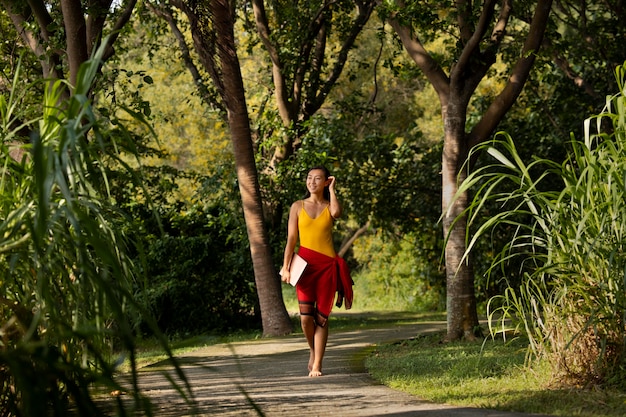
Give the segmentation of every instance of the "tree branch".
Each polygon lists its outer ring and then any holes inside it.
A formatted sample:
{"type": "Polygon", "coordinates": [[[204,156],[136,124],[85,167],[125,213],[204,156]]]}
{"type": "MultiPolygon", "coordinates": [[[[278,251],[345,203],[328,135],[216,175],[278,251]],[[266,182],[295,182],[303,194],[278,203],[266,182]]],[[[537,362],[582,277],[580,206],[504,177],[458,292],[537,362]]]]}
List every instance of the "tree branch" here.
{"type": "MultiPolygon", "coordinates": [[[[575,71],[573,69],[567,59],[557,50],[552,49],[552,60],[561,70],[575,85],[581,89],[596,102],[601,102],[604,98],[582,77],[575,71]]],[[[546,40],[546,46],[550,44],[550,41],[546,40]]]]}
{"type": "Polygon", "coordinates": [[[467,43],[470,39],[475,31],[471,26],[469,22],[472,20],[472,3],[467,0],[455,0],[455,3],[457,11],[457,23],[459,28],[460,36],[463,44],[467,43]]]}
{"type": "Polygon", "coordinates": [[[498,20],[494,26],[492,33],[491,38],[492,45],[499,46],[501,43],[506,33],[506,29],[513,9],[512,4],[512,0],[504,0],[502,6],[498,20]]]}
{"type": "Polygon", "coordinates": [[[315,96],[320,84],[320,73],[321,75],[324,61],[327,42],[328,30],[328,26],[324,23],[320,29],[317,36],[311,62],[311,68],[309,81],[308,96],[315,96]]]}
{"type": "Polygon", "coordinates": [[[179,48],[181,51],[181,56],[185,65],[190,73],[203,102],[218,110],[222,118],[226,121],[226,110],[222,102],[217,100],[210,94],[209,89],[205,83],[199,69],[194,63],[189,46],[184,35],[180,29],[177,21],[170,8],[163,4],[156,5],[148,2],[145,4],[154,14],[160,17],[167,22],[172,32],[178,43],[179,48]]]}
{"type": "Polygon", "coordinates": [[[11,0],[0,0],[0,2],[4,7],[8,14],[17,32],[24,42],[39,60],[42,70],[42,75],[46,78],[62,78],[62,74],[57,70],[58,56],[55,54],[48,54],[46,49],[42,41],[42,37],[48,37],[48,32],[42,29],[39,35],[31,30],[27,29],[27,24],[28,16],[16,9],[16,5],[11,0]]]}
{"type": "Polygon", "coordinates": [[[318,93],[315,97],[308,97],[304,107],[304,112],[305,118],[315,113],[322,105],[341,74],[347,60],[349,51],[352,49],[359,34],[369,19],[377,1],[365,1],[357,3],[358,11],[358,15],[353,24],[349,34],[343,43],[341,49],[338,54],[334,65],[328,78],[318,93]]]}
{"type": "Polygon", "coordinates": [[[89,56],[90,57],[99,44],[102,38],[103,29],[107,19],[112,2],[112,0],[90,0],[87,5],[86,33],[87,38],[86,42],[89,56]]]}
{"type": "Polygon", "coordinates": [[[46,42],[50,40],[51,33],[49,31],[53,20],[48,11],[48,10],[42,0],[28,0],[28,4],[39,26],[40,30],[41,38],[46,42]]]}
{"type": "MultiPolygon", "coordinates": [[[[217,48],[215,34],[201,29],[200,17],[188,6],[184,0],[170,0],[170,4],[182,11],[186,15],[190,25],[190,29],[195,49],[203,66],[209,74],[221,98],[225,97],[225,93],[223,81],[221,74],[221,70],[216,59],[217,48]]],[[[209,22],[201,22],[204,24],[209,24],[209,22]]]]}
{"type": "Polygon", "coordinates": [[[493,17],[496,1],[494,0],[486,0],[483,6],[482,12],[479,18],[477,26],[465,45],[457,62],[452,68],[450,72],[450,80],[451,88],[462,90],[465,92],[465,96],[471,95],[475,88],[475,83],[467,83],[468,79],[474,79],[478,78],[478,83],[486,71],[486,68],[480,68],[476,66],[475,58],[481,55],[480,44],[488,28],[493,17]],[[476,77],[468,77],[468,73],[476,73],[476,77]]]}
{"type": "Polygon", "coordinates": [[[441,67],[426,50],[417,36],[413,36],[411,28],[402,24],[395,16],[392,16],[389,23],[399,36],[404,47],[411,58],[418,66],[422,70],[429,81],[433,86],[438,95],[441,104],[444,109],[447,105],[450,92],[449,78],[441,67]]]}
{"type": "Polygon", "coordinates": [[[258,33],[262,42],[268,53],[272,62],[272,73],[274,85],[276,92],[277,104],[280,116],[285,126],[289,126],[293,119],[294,110],[294,106],[290,104],[290,95],[288,91],[285,78],[283,72],[283,67],[277,50],[271,41],[270,35],[270,31],[263,0],[252,0],[253,10],[258,33]]]}
{"type": "MultiPolygon", "coordinates": [[[[293,85],[293,102],[297,109],[299,109],[303,98],[302,89],[308,72],[310,77],[317,77],[317,83],[319,83],[319,73],[315,74],[310,58],[312,49],[314,51],[314,44],[317,49],[316,53],[320,53],[320,48],[323,57],[326,45],[326,37],[328,33],[328,26],[332,20],[332,13],[328,9],[332,2],[323,4],[309,24],[307,32],[307,36],[301,45],[299,54],[298,63],[294,76],[293,85]]],[[[313,90],[309,84],[309,96],[305,97],[308,102],[316,95],[316,90],[313,90]]],[[[306,102],[301,108],[306,109],[306,102]]]]}
{"type": "Polygon", "coordinates": [[[108,38],[108,43],[107,48],[103,57],[105,61],[113,55],[114,53],[113,45],[119,36],[122,29],[129,21],[131,17],[137,2],[137,0],[129,0],[125,8],[119,16],[112,28],[110,36],[108,38]]]}
{"type": "Polygon", "coordinates": [[[524,85],[528,77],[538,51],[542,43],[552,4],[552,0],[539,0],[536,7],[534,16],[531,23],[521,56],[518,60],[506,85],[501,92],[491,104],[483,115],[481,119],[474,127],[469,135],[469,148],[488,139],[495,129],[497,125],[512,106],[521,92],[524,85]]]}
{"type": "Polygon", "coordinates": [[[353,244],[357,239],[368,231],[370,227],[370,220],[368,220],[363,226],[356,230],[350,238],[346,242],[342,244],[340,249],[337,254],[340,257],[344,257],[347,252],[353,244]]]}

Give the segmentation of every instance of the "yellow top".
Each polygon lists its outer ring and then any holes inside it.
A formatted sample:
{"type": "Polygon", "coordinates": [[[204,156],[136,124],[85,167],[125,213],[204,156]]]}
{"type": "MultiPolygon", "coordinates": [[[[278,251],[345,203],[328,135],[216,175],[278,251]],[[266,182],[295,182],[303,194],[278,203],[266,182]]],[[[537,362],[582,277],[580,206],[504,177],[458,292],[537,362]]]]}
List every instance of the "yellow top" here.
{"type": "Polygon", "coordinates": [[[313,219],[308,214],[304,208],[303,202],[298,219],[298,225],[300,245],[307,248],[334,258],[336,255],[333,243],[332,235],[333,219],[330,213],[328,206],[326,206],[319,216],[313,219]]]}

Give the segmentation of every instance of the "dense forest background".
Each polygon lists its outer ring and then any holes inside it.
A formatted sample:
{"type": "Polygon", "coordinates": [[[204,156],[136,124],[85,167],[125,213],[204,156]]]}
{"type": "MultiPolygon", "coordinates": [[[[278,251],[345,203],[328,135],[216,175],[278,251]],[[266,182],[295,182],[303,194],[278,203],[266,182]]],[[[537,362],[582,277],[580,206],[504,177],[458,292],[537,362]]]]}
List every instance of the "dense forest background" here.
{"type": "MultiPolygon", "coordinates": [[[[607,96],[620,90],[614,70],[624,63],[625,8],[621,1],[516,2],[513,14],[510,2],[439,2],[436,8],[429,2],[194,2],[71,2],[53,2],[2,2],[0,80],[4,166],[2,188],[2,318],[11,345],[23,338],[44,338],[46,326],[60,326],[50,345],[73,347],[65,360],[87,364],[93,336],[115,351],[134,348],[134,336],[159,338],[256,328],[269,335],[288,332],[292,323],[281,318],[282,312],[294,314],[293,288],[281,287],[275,268],[282,263],[288,205],[303,195],[306,167],[324,163],[337,178],[337,187],[346,215],[335,227],[336,248],[349,261],[356,287],[354,308],[361,311],[385,310],[442,311],[449,309],[453,274],[445,257],[448,233],[442,201],[442,161],[447,151],[450,105],[441,91],[460,89],[467,105],[462,130],[470,145],[509,86],[519,84],[519,94],[494,122],[495,130],[509,133],[522,161],[565,161],[575,150],[570,141],[584,137],[583,120],[603,110],[607,96]],[[430,75],[411,52],[411,45],[421,45],[441,71],[430,75]],[[547,9],[537,48],[526,50],[542,7],[547,9]],[[526,81],[518,82],[516,64],[532,57],[526,81]],[[237,72],[229,59],[235,56],[239,69],[242,97],[233,95],[237,72]],[[473,40],[471,26],[488,42],[466,53],[473,40]],[[77,36],[87,39],[83,53],[71,48],[77,36]],[[456,70],[466,60],[467,70],[459,88],[456,70]],[[242,120],[250,143],[240,141],[242,120]],[[245,99],[245,120],[236,118],[245,99]],[[271,264],[264,262],[258,248],[269,255],[271,264]],[[218,17],[229,16],[230,31],[218,17]],[[61,305],[58,316],[46,312],[61,305]],[[278,310],[268,316],[268,303],[278,310]],[[485,18],[490,29],[479,30],[485,18]],[[240,159],[247,151],[252,161],[240,159]]],[[[529,264],[521,256],[495,274],[492,263],[520,229],[511,223],[472,243],[470,281],[476,312],[486,315],[488,302],[522,283],[529,264]]],[[[461,173],[489,166],[494,160],[486,153],[475,153],[468,170],[462,157],[456,169],[461,173]]],[[[488,200],[477,217],[489,220],[502,210],[502,200],[488,200]]],[[[558,178],[542,183],[546,191],[559,191],[563,186],[558,178]]],[[[513,192],[520,184],[499,184],[501,193],[513,192]]],[[[480,223],[476,218],[467,231],[467,242],[480,223]]],[[[30,363],[33,352],[29,346],[20,358],[30,363]]],[[[96,367],[108,368],[106,357],[96,367]]]]}
{"type": "MultiPolygon", "coordinates": [[[[336,248],[346,250],[357,287],[356,309],[445,310],[445,276],[442,263],[443,239],[441,229],[441,159],[443,128],[436,93],[401,48],[398,38],[379,16],[373,16],[360,34],[358,43],[348,56],[343,74],[320,111],[307,125],[296,154],[284,161],[277,174],[264,169],[269,154],[282,129],[274,103],[269,58],[241,21],[238,30],[243,77],[255,142],[264,203],[269,206],[285,206],[303,194],[303,171],[312,164],[325,163],[339,179],[340,194],[349,216],[337,225],[336,248]],[[358,238],[346,246],[357,231],[358,238]]],[[[227,127],[219,110],[204,104],[182,59],[178,43],[158,21],[138,21],[121,45],[128,53],[118,55],[111,65],[116,99],[141,108],[158,134],[147,145],[163,153],[144,159],[158,204],[168,237],[157,239],[151,271],[150,297],[163,321],[173,320],[172,329],[200,331],[238,323],[259,321],[247,315],[255,301],[252,266],[249,259],[227,127]],[[227,320],[222,317],[235,300],[243,300],[245,307],[227,320]],[[210,313],[205,305],[222,297],[224,304],[210,313]],[[227,288],[234,284],[243,290],[229,301],[227,288]],[[201,297],[190,304],[189,294],[201,297]],[[143,79],[148,75],[154,81],[149,84],[143,79]],[[222,245],[226,238],[233,246],[222,245]],[[190,312],[178,310],[184,305],[190,312]]],[[[585,23],[586,42],[581,46],[574,21],[561,16],[559,37],[541,51],[526,87],[499,129],[509,132],[520,145],[523,160],[541,157],[563,161],[571,134],[582,135],[582,120],[603,107],[605,95],[616,89],[613,68],[625,58],[613,41],[618,27],[609,23],[619,16],[608,13],[604,20],[585,23]],[[600,51],[593,44],[600,41],[612,45],[601,57],[589,58],[600,51]],[[599,31],[599,25],[615,28],[599,31]]],[[[484,273],[491,264],[490,256],[508,240],[505,234],[494,240],[485,239],[474,253],[477,298],[482,312],[487,300],[503,290],[497,280],[487,281],[484,273]]],[[[468,114],[469,125],[494,96],[504,75],[497,64],[480,86],[468,114]]],[[[275,265],[280,265],[286,229],[286,212],[277,220],[268,219],[275,265]]],[[[428,46],[445,57],[445,39],[434,39],[428,46]]],[[[129,195],[129,205],[136,203],[129,195]]]]}

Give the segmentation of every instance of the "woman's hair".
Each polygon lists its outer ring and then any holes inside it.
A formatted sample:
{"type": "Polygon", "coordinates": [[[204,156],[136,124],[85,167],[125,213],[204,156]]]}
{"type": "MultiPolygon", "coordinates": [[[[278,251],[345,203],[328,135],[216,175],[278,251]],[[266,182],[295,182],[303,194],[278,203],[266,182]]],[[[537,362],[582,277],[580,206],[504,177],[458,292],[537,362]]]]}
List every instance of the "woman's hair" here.
{"type": "MultiPolygon", "coordinates": [[[[323,165],[320,165],[309,168],[307,171],[307,177],[310,172],[314,170],[320,170],[324,172],[325,178],[326,179],[328,179],[331,175],[330,171],[324,166],[323,165]]],[[[324,199],[330,201],[330,194],[329,187],[325,185],[323,195],[324,199]]],[[[303,198],[304,199],[308,198],[311,195],[308,189],[307,189],[305,194],[303,198]]]]}

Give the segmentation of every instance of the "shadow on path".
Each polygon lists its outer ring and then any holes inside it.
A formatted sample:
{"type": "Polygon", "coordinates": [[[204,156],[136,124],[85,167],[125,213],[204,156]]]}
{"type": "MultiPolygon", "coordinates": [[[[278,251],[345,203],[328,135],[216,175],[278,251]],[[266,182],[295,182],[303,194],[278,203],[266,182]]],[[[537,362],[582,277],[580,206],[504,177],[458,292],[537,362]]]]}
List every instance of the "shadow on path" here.
{"type": "MultiPolygon", "coordinates": [[[[312,416],[410,416],[429,417],[526,416],[522,414],[479,409],[460,408],[428,403],[416,397],[390,389],[375,382],[364,370],[359,354],[372,345],[414,337],[420,333],[438,331],[445,328],[445,322],[430,322],[415,324],[398,324],[385,328],[337,332],[331,332],[324,362],[324,377],[309,378],[307,368],[308,348],[302,335],[212,346],[206,347],[179,357],[181,365],[191,385],[197,405],[196,415],[245,416],[312,416]]],[[[140,371],[140,385],[153,402],[155,417],[174,417],[194,415],[192,410],[163,374],[163,370],[153,366],[140,371]]]]}

